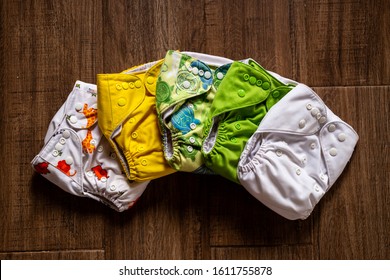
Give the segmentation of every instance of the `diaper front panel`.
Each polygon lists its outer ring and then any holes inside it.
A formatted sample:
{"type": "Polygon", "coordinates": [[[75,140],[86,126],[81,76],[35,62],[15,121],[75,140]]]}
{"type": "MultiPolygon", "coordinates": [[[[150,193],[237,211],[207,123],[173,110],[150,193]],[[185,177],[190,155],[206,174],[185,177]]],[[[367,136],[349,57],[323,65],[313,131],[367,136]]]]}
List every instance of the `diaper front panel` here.
{"type": "Polygon", "coordinates": [[[238,177],[242,185],[256,198],[271,209],[289,219],[304,219],[308,217],[324,194],[328,191],[341,173],[349,160],[358,139],[356,132],[347,124],[334,115],[314,92],[300,83],[277,104],[273,107],[260,124],[256,132],[249,140],[239,162],[238,177]]]}
{"type": "Polygon", "coordinates": [[[167,163],[164,158],[161,139],[158,126],[157,112],[155,106],[155,94],[157,78],[162,62],[160,61],[139,66],[129,69],[120,74],[112,74],[98,75],[98,84],[99,96],[104,96],[99,103],[99,108],[111,103],[110,114],[99,115],[103,118],[105,123],[111,123],[111,127],[107,127],[103,126],[102,129],[109,138],[111,143],[122,163],[129,179],[140,182],[155,179],[176,172],[167,163]],[[122,115],[122,118],[114,121],[114,114],[122,115]]]}
{"type": "Polygon", "coordinates": [[[208,62],[199,60],[191,56],[175,51],[168,51],[161,69],[160,75],[157,84],[156,96],[157,108],[164,147],[164,155],[169,164],[175,169],[182,171],[208,173],[204,166],[203,158],[200,151],[204,135],[203,125],[209,114],[211,104],[217,89],[221,81],[228,70],[230,63],[222,64],[225,60],[221,60],[222,63],[214,63],[219,60],[213,60],[214,65],[205,64],[208,62]]]}
{"type": "Polygon", "coordinates": [[[99,201],[118,211],[123,211],[131,207],[143,192],[148,184],[130,184],[124,175],[109,144],[100,131],[97,122],[97,96],[96,85],[89,84],[77,81],[73,90],[65,103],[53,119],[47,134],[44,147],[32,162],[34,169],[62,189],[74,195],[88,197],[99,201]]]}
{"type": "Polygon", "coordinates": [[[206,165],[216,173],[234,182],[239,183],[237,175],[237,167],[240,156],[248,140],[256,130],[269,109],[291,90],[292,86],[286,85],[272,76],[253,60],[249,60],[249,64],[238,62],[234,62],[227,73],[219,88],[216,96],[211,107],[211,114],[205,125],[205,138],[202,149],[206,165]]]}

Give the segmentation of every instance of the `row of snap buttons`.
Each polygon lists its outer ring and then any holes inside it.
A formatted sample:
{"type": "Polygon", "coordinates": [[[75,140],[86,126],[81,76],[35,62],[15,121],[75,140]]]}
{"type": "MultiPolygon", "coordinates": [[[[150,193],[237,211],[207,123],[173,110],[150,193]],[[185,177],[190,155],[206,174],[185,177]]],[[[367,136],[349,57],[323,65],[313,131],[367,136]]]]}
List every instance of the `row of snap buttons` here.
{"type": "Polygon", "coordinates": [[[195,75],[200,75],[198,76],[203,77],[208,80],[209,79],[210,79],[212,75],[211,72],[202,70],[201,68],[200,70],[196,67],[194,67],[188,66],[188,71],[195,75]]]}
{"type": "Polygon", "coordinates": [[[255,85],[262,88],[264,90],[268,90],[270,87],[271,86],[269,82],[267,81],[262,81],[261,79],[257,79],[257,78],[248,74],[245,74],[243,75],[244,81],[250,81],[248,82],[252,85],[255,85]]]}
{"type": "Polygon", "coordinates": [[[133,83],[133,82],[126,83],[128,82],[117,83],[115,86],[118,91],[121,91],[122,89],[126,90],[130,88],[130,89],[137,88],[141,88],[142,84],[143,83],[139,80],[138,80],[133,83]]]}

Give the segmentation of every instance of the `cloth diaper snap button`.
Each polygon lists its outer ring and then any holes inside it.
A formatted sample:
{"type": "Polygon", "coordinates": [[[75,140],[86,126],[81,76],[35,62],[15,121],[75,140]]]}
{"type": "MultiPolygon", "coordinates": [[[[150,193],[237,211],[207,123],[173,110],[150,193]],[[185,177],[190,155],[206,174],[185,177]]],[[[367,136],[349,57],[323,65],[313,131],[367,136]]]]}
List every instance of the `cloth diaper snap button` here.
{"type": "Polygon", "coordinates": [[[224,76],[224,75],[222,72],[218,72],[217,74],[217,78],[220,80],[222,80],[224,76]]]}
{"type": "Polygon", "coordinates": [[[197,67],[193,67],[192,69],[192,73],[195,75],[197,75],[199,73],[199,69],[197,67]]]}
{"type": "Polygon", "coordinates": [[[239,89],[237,93],[239,97],[244,97],[245,95],[245,91],[242,89],[240,89],[240,91],[239,89]]]}
{"type": "Polygon", "coordinates": [[[270,87],[270,83],[269,82],[266,82],[262,83],[262,86],[263,90],[268,90],[270,87]]]}
{"type": "Polygon", "coordinates": [[[63,145],[66,143],[66,139],[62,137],[59,139],[59,143],[63,145]]]}
{"type": "Polygon", "coordinates": [[[319,109],[315,107],[314,106],[311,110],[311,115],[314,117],[316,117],[319,112],[319,109]]]}
{"type": "Polygon", "coordinates": [[[65,146],[60,143],[58,143],[55,145],[55,149],[59,151],[62,151],[64,147],[65,146]]]}
{"type": "Polygon", "coordinates": [[[207,70],[204,74],[204,76],[206,79],[210,79],[211,77],[211,73],[208,71],[207,70]]]}
{"type": "Polygon", "coordinates": [[[238,123],[236,123],[235,126],[236,129],[239,130],[241,129],[241,125],[238,123]]]}
{"type": "MultiPolygon", "coordinates": [[[[262,80],[257,80],[256,83],[257,86],[260,87],[262,86],[262,80]]],[[[275,97],[275,96],[274,95],[274,97],[275,97]]]]}
{"type": "Polygon", "coordinates": [[[299,121],[299,128],[301,128],[301,129],[305,127],[306,123],[307,122],[303,119],[299,121]]]}
{"type": "Polygon", "coordinates": [[[332,148],[329,150],[329,154],[334,157],[335,156],[337,155],[337,149],[336,148],[332,148]]]}
{"type": "Polygon", "coordinates": [[[78,121],[77,117],[75,116],[70,116],[69,121],[73,124],[77,123],[78,121]]]}
{"type": "Polygon", "coordinates": [[[188,89],[190,87],[190,83],[187,79],[186,81],[184,81],[182,85],[183,85],[184,88],[188,89]]]}
{"type": "Polygon", "coordinates": [[[127,90],[129,87],[128,83],[124,82],[122,84],[123,89],[127,90]]]}
{"type": "Polygon", "coordinates": [[[141,165],[146,166],[148,163],[146,159],[142,159],[144,160],[141,160],[141,165]]]}
{"type": "Polygon", "coordinates": [[[133,132],[131,135],[132,138],[136,139],[138,137],[138,133],[137,132],[133,132]]]}
{"type": "Polygon", "coordinates": [[[111,185],[109,189],[112,191],[115,191],[116,190],[116,186],[115,185],[111,185]]]}
{"type": "Polygon", "coordinates": [[[314,190],[317,192],[321,191],[320,190],[320,188],[318,184],[315,184],[314,186],[314,190]]]}
{"type": "Polygon", "coordinates": [[[193,131],[196,127],[196,124],[195,123],[191,123],[190,126],[190,127],[193,131]]]}
{"type": "Polygon", "coordinates": [[[250,77],[249,74],[244,74],[243,77],[245,81],[248,81],[250,77]]]}
{"type": "Polygon", "coordinates": [[[72,157],[68,156],[65,161],[68,165],[72,165],[73,163],[74,162],[72,157]]]}
{"type": "Polygon", "coordinates": [[[322,124],[326,122],[326,117],[322,116],[321,116],[319,120],[319,123],[322,124]]]}
{"type": "Polygon", "coordinates": [[[344,142],[346,139],[346,135],[344,133],[340,133],[338,136],[338,140],[341,142],[344,142]]]}
{"type": "Polygon", "coordinates": [[[54,150],[52,153],[53,156],[56,157],[60,154],[59,153],[57,150],[54,150]]]}
{"type": "Polygon", "coordinates": [[[68,139],[70,136],[70,131],[66,130],[62,132],[62,136],[66,139],[68,139]]]}
{"type": "Polygon", "coordinates": [[[193,148],[192,146],[187,146],[187,151],[191,153],[192,153],[194,149],[193,148]]]}
{"type": "Polygon", "coordinates": [[[310,147],[312,150],[316,148],[316,144],[315,143],[312,143],[311,142],[310,147]]]}
{"type": "Polygon", "coordinates": [[[311,110],[312,108],[312,106],[309,102],[306,106],[307,110],[311,110]]]}
{"type": "Polygon", "coordinates": [[[86,172],[87,176],[92,177],[94,174],[94,172],[90,170],[91,171],[88,171],[86,172]]]}
{"type": "Polygon", "coordinates": [[[99,146],[97,150],[99,153],[103,152],[104,149],[103,146],[99,146]]]}
{"type": "Polygon", "coordinates": [[[328,127],[328,131],[330,132],[334,132],[336,128],[337,127],[333,124],[330,124],[328,127]]]}
{"type": "Polygon", "coordinates": [[[129,82],[129,86],[132,90],[134,87],[134,83],[133,82],[129,82]]]}
{"type": "Polygon", "coordinates": [[[119,98],[117,102],[118,105],[122,107],[125,105],[126,105],[126,99],[124,98],[119,98]]]}
{"type": "Polygon", "coordinates": [[[122,90],[122,86],[120,84],[116,84],[116,88],[118,91],[122,90]]]}
{"type": "Polygon", "coordinates": [[[136,149],[140,152],[144,150],[144,146],[140,146],[136,149]]]}
{"type": "Polygon", "coordinates": [[[141,81],[139,80],[137,80],[137,82],[136,80],[134,84],[136,88],[140,88],[142,85],[141,81]]]}
{"type": "Polygon", "coordinates": [[[272,95],[274,98],[278,98],[280,96],[280,92],[278,91],[274,91],[272,94],[272,95]]]}
{"type": "Polygon", "coordinates": [[[296,171],[296,173],[298,176],[301,175],[301,169],[297,168],[296,171]]]}
{"type": "Polygon", "coordinates": [[[203,70],[199,70],[199,74],[198,72],[199,76],[203,77],[201,76],[204,76],[204,71],[203,70]]]}
{"type": "Polygon", "coordinates": [[[83,104],[81,103],[76,103],[75,106],[75,110],[77,111],[81,111],[83,108],[83,104]]]}
{"type": "Polygon", "coordinates": [[[152,85],[154,82],[154,78],[152,77],[148,77],[146,80],[146,82],[150,85],[152,85]]]}
{"type": "Polygon", "coordinates": [[[107,181],[107,177],[103,177],[99,180],[104,183],[107,181]]]}
{"type": "Polygon", "coordinates": [[[281,150],[277,150],[276,153],[276,155],[279,157],[283,155],[281,154],[283,154],[281,150]]]}
{"type": "Polygon", "coordinates": [[[194,144],[195,142],[195,138],[191,136],[189,139],[190,143],[194,144]]]}
{"type": "Polygon", "coordinates": [[[257,80],[254,76],[252,76],[249,78],[249,82],[251,85],[255,85],[257,80]]]}

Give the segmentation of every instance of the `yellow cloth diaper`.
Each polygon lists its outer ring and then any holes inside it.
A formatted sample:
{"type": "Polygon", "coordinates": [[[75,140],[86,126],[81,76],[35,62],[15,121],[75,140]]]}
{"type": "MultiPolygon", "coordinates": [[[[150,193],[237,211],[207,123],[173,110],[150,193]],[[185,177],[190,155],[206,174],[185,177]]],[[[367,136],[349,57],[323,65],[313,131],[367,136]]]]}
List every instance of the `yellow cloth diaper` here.
{"type": "Polygon", "coordinates": [[[162,141],[159,132],[157,114],[155,104],[156,83],[160,70],[163,61],[161,60],[130,68],[119,74],[97,74],[99,121],[99,126],[105,136],[115,151],[128,178],[135,181],[143,181],[155,179],[176,172],[165,162],[162,146],[162,141]]]}

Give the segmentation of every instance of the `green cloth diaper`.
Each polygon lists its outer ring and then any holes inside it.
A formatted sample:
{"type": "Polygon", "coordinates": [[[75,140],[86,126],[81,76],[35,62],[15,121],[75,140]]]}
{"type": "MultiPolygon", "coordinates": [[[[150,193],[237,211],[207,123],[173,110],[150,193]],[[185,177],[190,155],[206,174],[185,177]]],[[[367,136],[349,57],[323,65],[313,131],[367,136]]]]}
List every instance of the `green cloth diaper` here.
{"type": "MultiPolygon", "coordinates": [[[[237,167],[242,152],[248,140],[257,129],[261,121],[272,106],[276,103],[294,87],[283,82],[283,78],[278,75],[272,75],[253,60],[250,59],[245,62],[233,62],[221,84],[211,106],[209,117],[205,123],[204,130],[205,138],[202,147],[202,152],[205,161],[205,165],[216,173],[234,182],[239,183],[237,175],[237,167]]],[[[288,79],[284,80],[288,83],[288,79]]]]}
{"type": "Polygon", "coordinates": [[[225,74],[233,61],[225,58],[196,53],[186,53],[175,51],[168,51],[164,60],[157,83],[156,94],[156,106],[160,127],[160,131],[162,135],[164,155],[170,166],[177,170],[182,171],[202,173],[211,173],[208,169],[204,167],[204,161],[201,152],[201,147],[204,136],[204,123],[209,114],[211,105],[218,87],[225,74]]]}

